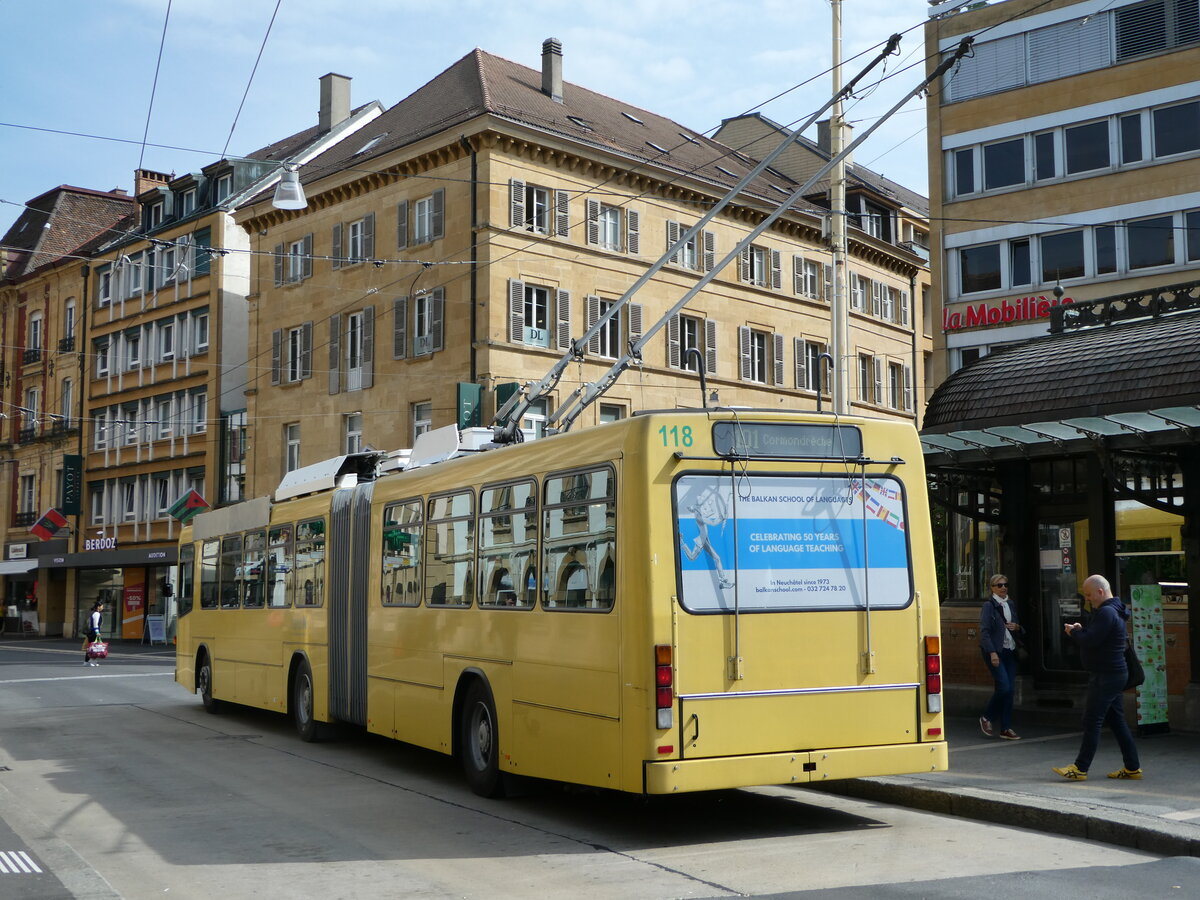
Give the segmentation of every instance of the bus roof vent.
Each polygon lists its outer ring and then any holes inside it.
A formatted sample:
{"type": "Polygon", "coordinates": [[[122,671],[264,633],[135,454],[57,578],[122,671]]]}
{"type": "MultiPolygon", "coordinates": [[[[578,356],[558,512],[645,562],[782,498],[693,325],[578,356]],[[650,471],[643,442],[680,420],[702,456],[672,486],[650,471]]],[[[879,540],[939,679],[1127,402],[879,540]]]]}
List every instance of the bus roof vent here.
{"type": "Polygon", "coordinates": [[[326,489],[337,487],[352,487],[358,483],[374,480],[381,455],[375,452],[369,452],[339,456],[297,469],[284,476],[275,493],[274,498],[276,502],[326,489]]]}
{"type": "Polygon", "coordinates": [[[475,452],[490,449],[496,446],[493,442],[494,433],[491,428],[468,428],[460,431],[454,424],[422,433],[417,437],[404,468],[406,470],[441,462],[461,455],[465,452],[475,452]]]}

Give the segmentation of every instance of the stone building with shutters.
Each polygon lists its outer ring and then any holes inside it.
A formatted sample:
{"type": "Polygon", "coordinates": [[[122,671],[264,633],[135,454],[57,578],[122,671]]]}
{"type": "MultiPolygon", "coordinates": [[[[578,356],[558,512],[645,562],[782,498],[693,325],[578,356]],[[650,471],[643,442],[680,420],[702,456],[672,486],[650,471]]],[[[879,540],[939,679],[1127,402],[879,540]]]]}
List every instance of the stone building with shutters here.
{"type": "MultiPolygon", "coordinates": [[[[357,135],[300,167],[308,206],[299,210],[276,209],[265,191],[236,213],[252,248],[247,414],[254,436],[249,449],[249,495],[267,495],[293,469],[367,447],[384,451],[411,446],[418,433],[449,424],[486,425],[519,384],[539,380],[659,257],[754,165],[751,154],[654,114],[563,80],[562,48],[553,38],[543,43],[541,71],[475,49],[390,109],[357,135]]],[[[647,409],[701,405],[696,359],[703,359],[708,388],[726,405],[792,409],[818,406],[818,362],[830,338],[830,256],[824,186],[792,209],[735,259],[725,260],[739,240],[800,185],[791,172],[771,168],[689,242],[575,356],[549,398],[530,407],[520,426],[528,439],[542,435],[548,417],[577,389],[600,378],[639,337],[653,330],[637,363],[577,419],[576,429],[647,409]],[[720,274],[680,312],[663,322],[664,315],[700,277],[718,266],[720,274]]],[[[879,238],[861,220],[851,222],[850,411],[916,420],[930,345],[924,299],[929,274],[921,250],[905,242],[903,223],[879,238]]],[[[918,220],[912,204],[882,191],[871,194],[892,222],[918,220]]]]}

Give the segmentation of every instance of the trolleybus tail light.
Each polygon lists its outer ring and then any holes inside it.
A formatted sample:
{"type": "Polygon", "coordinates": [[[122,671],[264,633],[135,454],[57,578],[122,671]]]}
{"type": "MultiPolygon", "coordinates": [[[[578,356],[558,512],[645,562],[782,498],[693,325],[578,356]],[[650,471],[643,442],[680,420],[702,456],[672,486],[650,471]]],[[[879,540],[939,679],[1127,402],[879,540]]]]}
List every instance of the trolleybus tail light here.
{"type": "Polygon", "coordinates": [[[940,713],[942,709],[942,685],[940,651],[940,638],[934,635],[924,637],[925,649],[925,679],[927,703],[927,713],[940,713]]]}
{"type": "Polygon", "coordinates": [[[672,647],[668,645],[655,645],[655,687],[656,709],[656,724],[658,729],[668,729],[672,727],[674,694],[673,687],[673,660],[672,647]]]}

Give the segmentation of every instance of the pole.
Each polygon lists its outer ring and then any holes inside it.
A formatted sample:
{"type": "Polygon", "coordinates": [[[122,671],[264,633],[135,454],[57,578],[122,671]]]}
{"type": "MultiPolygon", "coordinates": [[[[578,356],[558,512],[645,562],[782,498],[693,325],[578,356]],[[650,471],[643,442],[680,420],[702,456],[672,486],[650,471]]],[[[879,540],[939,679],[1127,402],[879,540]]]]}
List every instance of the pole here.
{"type": "Polygon", "coordinates": [[[847,382],[848,336],[848,304],[846,276],[847,243],[846,196],[846,165],[843,152],[845,144],[844,122],[841,85],[842,0],[831,0],[832,26],[832,70],[833,92],[836,99],[832,109],[830,128],[830,156],[837,161],[832,173],[830,196],[830,215],[833,273],[833,296],[831,300],[831,355],[834,359],[832,393],[832,406],[836,415],[848,414],[847,382]]]}

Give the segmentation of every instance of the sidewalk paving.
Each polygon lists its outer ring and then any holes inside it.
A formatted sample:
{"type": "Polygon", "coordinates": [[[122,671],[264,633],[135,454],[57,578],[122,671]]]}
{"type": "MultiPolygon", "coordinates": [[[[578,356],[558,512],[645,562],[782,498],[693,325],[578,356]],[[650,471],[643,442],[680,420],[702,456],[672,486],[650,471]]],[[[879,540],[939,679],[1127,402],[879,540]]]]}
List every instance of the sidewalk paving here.
{"type": "MultiPolygon", "coordinates": [[[[1050,770],[1073,762],[1081,739],[1077,711],[1054,715],[1017,709],[1013,725],[1023,740],[1007,741],[982,736],[976,717],[946,716],[945,723],[950,749],[948,772],[857,779],[813,785],[815,789],[941,813],[1120,845],[1167,856],[1200,856],[1200,734],[1179,732],[1136,737],[1144,778],[1138,782],[1108,779],[1105,774],[1122,766],[1119,752],[1112,734],[1105,730],[1087,782],[1068,782],[1050,770]]],[[[115,640],[110,642],[110,662],[142,656],[174,657],[174,646],[115,640]]],[[[79,652],[80,640],[2,635],[0,644],[79,652]]]]}
{"type": "Polygon", "coordinates": [[[945,721],[950,750],[948,772],[857,779],[818,786],[821,790],[957,816],[1116,844],[1168,856],[1200,856],[1200,734],[1179,732],[1136,737],[1144,779],[1116,780],[1105,777],[1123,764],[1114,737],[1106,729],[1102,734],[1099,750],[1085,782],[1067,781],[1050,770],[1074,762],[1081,738],[1077,712],[1066,712],[1055,719],[1024,717],[1019,709],[1014,716],[1014,727],[1023,737],[1019,742],[983,737],[976,718],[947,717],[945,721]]]}

